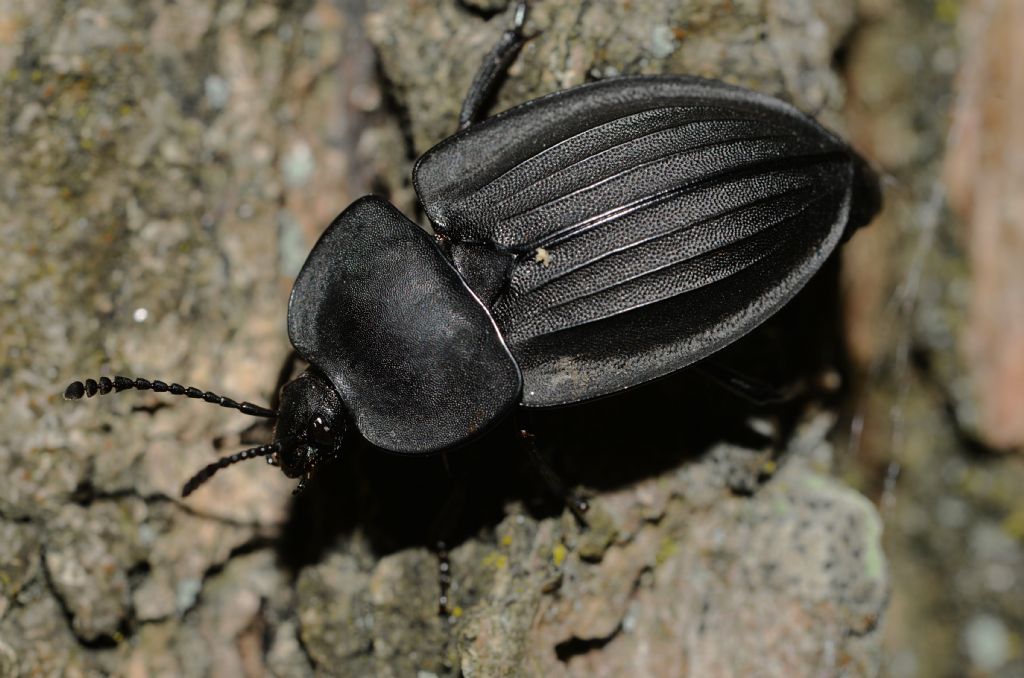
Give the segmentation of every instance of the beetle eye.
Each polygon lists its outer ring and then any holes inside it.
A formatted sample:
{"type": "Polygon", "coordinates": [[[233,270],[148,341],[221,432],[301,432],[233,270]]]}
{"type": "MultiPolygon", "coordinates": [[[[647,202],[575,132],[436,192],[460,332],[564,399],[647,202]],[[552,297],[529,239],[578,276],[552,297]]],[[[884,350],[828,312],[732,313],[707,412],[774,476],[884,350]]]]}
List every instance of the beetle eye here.
{"type": "Polygon", "coordinates": [[[310,441],[316,444],[323,445],[329,445],[334,442],[336,435],[335,431],[324,421],[322,417],[318,416],[311,421],[308,429],[310,441]]]}

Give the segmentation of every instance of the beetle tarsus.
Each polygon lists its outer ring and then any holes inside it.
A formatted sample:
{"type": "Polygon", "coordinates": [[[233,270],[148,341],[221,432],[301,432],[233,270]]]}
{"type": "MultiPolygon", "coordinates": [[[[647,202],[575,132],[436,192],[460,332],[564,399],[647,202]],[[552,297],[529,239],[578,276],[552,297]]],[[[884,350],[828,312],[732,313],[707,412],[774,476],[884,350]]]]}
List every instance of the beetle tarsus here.
{"type": "Polygon", "coordinates": [[[525,0],[520,0],[516,5],[513,15],[512,31],[522,35],[522,30],[525,25],[529,3],[525,0]]]}
{"type": "Polygon", "coordinates": [[[438,560],[438,580],[439,584],[438,613],[443,619],[451,616],[452,612],[449,594],[451,583],[451,574],[450,559],[446,542],[442,540],[435,543],[435,550],[438,560]]]}

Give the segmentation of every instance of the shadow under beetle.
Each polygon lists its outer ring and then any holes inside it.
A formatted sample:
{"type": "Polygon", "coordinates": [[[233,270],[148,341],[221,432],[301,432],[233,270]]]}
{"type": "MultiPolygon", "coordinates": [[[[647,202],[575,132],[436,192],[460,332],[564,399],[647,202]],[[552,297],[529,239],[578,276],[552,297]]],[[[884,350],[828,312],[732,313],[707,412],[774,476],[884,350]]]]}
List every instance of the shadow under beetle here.
{"type": "Polygon", "coordinates": [[[288,338],[310,368],[283,386],[277,411],[176,384],[121,377],[72,383],[64,393],[69,400],[133,388],[183,395],[277,420],[272,443],[227,456],[201,470],[182,488],[185,497],[221,468],[261,456],[304,485],[322,462],[338,457],[351,428],[379,449],[402,454],[429,454],[459,445],[486,431],[517,406],[546,407],[579,402],[624,390],[692,365],[745,335],[791,300],[840,243],[875,216],[882,203],[876,174],[844,141],[795,108],[775,98],[713,80],[684,76],[623,77],[600,81],[542,97],[478,123],[485,101],[524,42],[525,4],[516,6],[514,24],[487,56],[463,104],[459,132],[423,154],[413,169],[414,186],[437,235],[431,235],[378,196],[361,197],[330,224],[310,253],[295,282],[288,308],[288,338]]]}

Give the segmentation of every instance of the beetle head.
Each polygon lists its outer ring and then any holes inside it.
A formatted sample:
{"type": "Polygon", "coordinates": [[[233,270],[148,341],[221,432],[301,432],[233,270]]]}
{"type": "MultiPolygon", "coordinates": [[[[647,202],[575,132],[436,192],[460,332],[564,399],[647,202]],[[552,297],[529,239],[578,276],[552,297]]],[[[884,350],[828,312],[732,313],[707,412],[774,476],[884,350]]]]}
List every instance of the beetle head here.
{"type": "Polygon", "coordinates": [[[275,437],[280,449],[269,457],[270,463],[279,466],[286,476],[306,481],[320,463],[337,457],[347,427],[345,413],[340,398],[331,384],[319,374],[311,370],[307,370],[284,386],[281,393],[281,405],[275,431],[275,437]]]}
{"type": "Polygon", "coordinates": [[[322,462],[337,458],[347,425],[347,418],[339,397],[330,383],[316,372],[308,370],[282,388],[280,412],[246,402],[241,403],[214,393],[174,383],[170,384],[158,380],[132,379],[121,376],[72,382],[64,392],[64,398],[71,400],[133,389],[181,395],[233,409],[252,416],[277,418],[273,443],[252,448],[223,457],[201,469],[183,485],[182,496],[188,496],[221,469],[244,460],[263,457],[272,465],[277,466],[290,478],[301,478],[295,493],[302,489],[322,462]]]}

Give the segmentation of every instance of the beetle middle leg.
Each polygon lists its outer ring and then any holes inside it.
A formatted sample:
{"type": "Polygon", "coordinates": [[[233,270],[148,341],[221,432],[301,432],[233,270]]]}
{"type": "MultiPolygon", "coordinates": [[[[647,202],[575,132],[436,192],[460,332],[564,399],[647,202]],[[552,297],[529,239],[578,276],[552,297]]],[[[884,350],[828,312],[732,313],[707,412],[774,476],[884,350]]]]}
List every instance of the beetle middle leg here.
{"type": "Polygon", "coordinates": [[[512,26],[504,32],[492,49],[485,57],[475,76],[463,103],[459,118],[459,130],[465,129],[480,119],[485,107],[505,73],[528,38],[523,33],[527,11],[527,0],[520,0],[515,7],[512,26]]]}
{"type": "Polygon", "coordinates": [[[564,483],[543,457],[536,443],[536,436],[524,429],[520,429],[518,434],[523,446],[526,450],[532,465],[536,468],[542,479],[552,493],[561,499],[582,527],[587,527],[588,524],[584,514],[589,510],[589,503],[580,495],[567,489],[564,483]]]}

